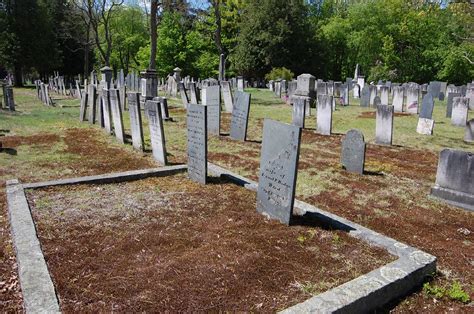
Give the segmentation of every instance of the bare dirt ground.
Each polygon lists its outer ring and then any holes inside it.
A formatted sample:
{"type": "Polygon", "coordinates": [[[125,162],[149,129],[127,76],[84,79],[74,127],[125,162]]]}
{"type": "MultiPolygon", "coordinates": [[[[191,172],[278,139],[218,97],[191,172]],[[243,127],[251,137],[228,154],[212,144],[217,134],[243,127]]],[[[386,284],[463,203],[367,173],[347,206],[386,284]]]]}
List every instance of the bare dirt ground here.
{"type": "Polygon", "coordinates": [[[47,262],[60,297],[62,309],[66,312],[87,311],[176,311],[180,312],[199,311],[275,311],[303,301],[312,295],[334,287],[383,265],[394,258],[382,250],[360,242],[341,231],[326,230],[320,227],[294,226],[290,228],[275,221],[268,220],[255,211],[256,194],[251,191],[215,178],[206,186],[193,183],[182,174],[168,177],[154,178],[121,184],[60,187],[28,192],[30,202],[47,262]]]}

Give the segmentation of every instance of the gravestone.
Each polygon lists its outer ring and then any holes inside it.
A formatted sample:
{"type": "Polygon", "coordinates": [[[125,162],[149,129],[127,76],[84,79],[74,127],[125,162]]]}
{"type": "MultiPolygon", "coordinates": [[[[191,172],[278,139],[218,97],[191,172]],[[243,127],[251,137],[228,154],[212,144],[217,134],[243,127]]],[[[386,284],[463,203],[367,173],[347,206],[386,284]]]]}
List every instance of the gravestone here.
{"type": "Polygon", "coordinates": [[[377,96],[374,98],[374,102],[373,103],[376,108],[377,106],[382,105],[382,104],[381,100],[379,96],[377,96]]]}
{"type": "Polygon", "coordinates": [[[474,143],[474,119],[470,119],[472,120],[467,121],[465,131],[464,141],[470,143],[474,143]]]}
{"type": "Polygon", "coordinates": [[[430,82],[427,89],[427,93],[431,93],[432,97],[434,98],[438,98],[440,97],[441,83],[442,82],[437,81],[434,81],[430,82]]]}
{"type": "Polygon", "coordinates": [[[447,82],[440,82],[440,86],[439,99],[441,101],[443,101],[445,97],[446,93],[447,86],[447,82]]]}
{"type": "Polygon", "coordinates": [[[451,124],[455,126],[465,127],[467,119],[468,113],[468,102],[469,102],[468,98],[464,97],[455,97],[453,100],[453,107],[452,111],[451,124]]]}
{"type": "Polygon", "coordinates": [[[202,105],[207,106],[207,123],[208,133],[214,135],[220,135],[220,85],[215,85],[206,87],[201,90],[202,95],[201,100],[202,98],[202,105]]]}
{"type": "Polygon", "coordinates": [[[237,78],[237,90],[243,92],[244,90],[244,78],[240,76],[238,77],[237,78]]]}
{"type": "Polygon", "coordinates": [[[363,107],[369,107],[370,105],[370,90],[368,86],[367,85],[363,87],[361,93],[360,106],[363,107]]]}
{"type": "Polygon", "coordinates": [[[11,85],[7,85],[5,89],[6,97],[6,108],[11,111],[15,111],[15,104],[14,99],[13,88],[11,85]]]}
{"type": "Polygon", "coordinates": [[[365,87],[365,77],[363,76],[359,76],[355,78],[357,78],[357,83],[360,87],[361,89],[365,87]]]}
{"type": "Polygon", "coordinates": [[[199,104],[198,100],[196,88],[196,83],[192,82],[189,85],[191,97],[191,103],[199,104]]]}
{"type": "Polygon", "coordinates": [[[207,112],[206,114],[207,107],[197,104],[189,104],[187,111],[187,144],[188,166],[188,177],[192,180],[203,184],[207,184],[207,112]]]}
{"type": "Polygon", "coordinates": [[[301,130],[298,126],[290,125],[268,119],[265,119],[264,122],[262,146],[261,150],[260,169],[257,196],[257,211],[274,219],[278,219],[281,223],[288,224],[290,223],[293,211],[299,154],[301,134],[301,130]]]}
{"type": "Polygon", "coordinates": [[[378,105],[376,112],[376,136],[375,143],[383,145],[392,145],[393,125],[393,110],[394,110],[393,106],[382,105],[378,105]]]}
{"type": "Polygon", "coordinates": [[[159,102],[161,107],[162,119],[165,120],[171,120],[170,115],[169,117],[169,112],[167,98],[165,97],[159,97],[159,102]]]}
{"type": "Polygon", "coordinates": [[[110,107],[113,123],[114,129],[114,133],[116,137],[121,143],[125,143],[125,137],[123,123],[122,108],[120,102],[120,95],[118,89],[110,89],[109,92],[110,107]]]}
{"type": "Polygon", "coordinates": [[[234,106],[231,118],[230,137],[235,140],[245,141],[247,132],[249,114],[250,106],[250,94],[245,92],[237,91],[235,94],[234,102],[234,106]]]}
{"type": "Polygon", "coordinates": [[[366,145],[365,143],[363,134],[358,130],[352,129],[347,132],[342,141],[341,158],[341,163],[344,169],[350,172],[358,173],[363,174],[364,170],[366,145]]]}
{"type": "Polygon", "coordinates": [[[374,101],[377,96],[377,87],[373,85],[369,85],[370,94],[369,103],[371,107],[374,107],[374,101]]]}
{"type": "Polygon", "coordinates": [[[446,116],[447,118],[451,118],[452,117],[452,113],[453,99],[456,97],[460,97],[462,96],[461,93],[449,92],[447,95],[447,101],[446,116]]]}
{"type": "Polygon", "coordinates": [[[154,159],[163,165],[167,165],[167,157],[165,140],[165,136],[162,117],[161,114],[161,108],[159,102],[151,100],[145,102],[145,110],[149,125],[150,135],[150,140],[152,148],[152,152],[154,159]]]}
{"type": "Polygon", "coordinates": [[[316,132],[320,134],[326,135],[330,135],[332,130],[332,109],[333,97],[328,95],[318,95],[317,100],[317,128],[316,132]]]}
{"type": "Polygon", "coordinates": [[[445,149],[440,152],[435,186],[431,190],[431,196],[439,198],[455,206],[474,211],[474,155],[468,152],[449,149],[445,149]]]}
{"type": "Polygon", "coordinates": [[[433,133],[434,124],[434,120],[420,117],[418,121],[417,128],[417,132],[418,134],[427,135],[432,135],[433,133]]]}
{"type": "Polygon", "coordinates": [[[423,98],[422,101],[422,105],[419,117],[422,118],[428,119],[432,119],[433,110],[434,106],[434,101],[433,97],[431,93],[427,93],[423,98]]]}
{"type": "Polygon", "coordinates": [[[180,94],[182,102],[184,107],[187,108],[187,104],[189,103],[189,99],[186,92],[185,86],[183,82],[179,82],[178,87],[180,94]]]}
{"type": "Polygon", "coordinates": [[[407,91],[406,89],[407,95],[407,112],[410,113],[414,113],[414,114],[418,113],[418,107],[419,95],[419,91],[417,87],[408,87],[407,91]]]}
{"type": "Polygon", "coordinates": [[[93,84],[89,84],[87,93],[88,95],[88,103],[87,107],[89,108],[89,117],[88,119],[89,123],[94,124],[96,121],[97,101],[97,97],[96,88],[93,84]]]}
{"type": "Polygon", "coordinates": [[[394,108],[394,112],[403,112],[404,110],[403,103],[404,105],[403,88],[404,87],[398,86],[393,88],[393,93],[392,104],[394,108]]]}
{"type": "Polygon", "coordinates": [[[325,82],[317,82],[316,85],[316,89],[317,95],[323,95],[327,94],[327,86],[325,82]]]}
{"type": "Polygon", "coordinates": [[[380,96],[381,104],[384,105],[389,105],[389,87],[387,86],[381,86],[380,89],[380,96]]]}
{"type": "Polygon", "coordinates": [[[82,122],[86,120],[87,113],[88,97],[88,93],[84,93],[81,98],[80,103],[80,121],[82,122]]]}
{"type": "Polygon", "coordinates": [[[109,134],[113,133],[112,132],[112,117],[111,113],[110,96],[110,91],[107,89],[103,89],[102,92],[102,115],[105,131],[109,134]]]}
{"type": "Polygon", "coordinates": [[[349,86],[347,83],[343,83],[345,84],[342,84],[340,90],[340,94],[341,104],[344,106],[348,106],[349,104],[349,86]]]}
{"type": "Polygon", "coordinates": [[[231,84],[227,81],[222,81],[221,84],[222,97],[224,102],[225,111],[228,113],[232,113],[233,107],[233,102],[232,93],[230,85],[231,84]]]}
{"type": "Polygon", "coordinates": [[[353,97],[357,99],[361,98],[360,97],[360,87],[356,82],[353,86],[353,97]]]}
{"type": "Polygon", "coordinates": [[[300,127],[303,128],[305,127],[305,121],[306,113],[305,115],[306,107],[306,100],[303,98],[299,98],[294,100],[296,101],[293,103],[292,120],[292,124],[300,127]]]}
{"type": "Polygon", "coordinates": [[[132,142],[133,147],[137,150],[142,151],[144,150],[144,138],[143,133],[140,100],[140,94],[135,92],[129,92],[127,95],[128,99],[128,103],[130,118],[130,122],[132,142]]]}
{"type": "Polygon", "coordinates": [[[468,105],[470,110],[474,110],[474,87],[469,87],[471,88],[467,88],[465,93],[465,97],[469,99],[469,103],[468,105]]]}

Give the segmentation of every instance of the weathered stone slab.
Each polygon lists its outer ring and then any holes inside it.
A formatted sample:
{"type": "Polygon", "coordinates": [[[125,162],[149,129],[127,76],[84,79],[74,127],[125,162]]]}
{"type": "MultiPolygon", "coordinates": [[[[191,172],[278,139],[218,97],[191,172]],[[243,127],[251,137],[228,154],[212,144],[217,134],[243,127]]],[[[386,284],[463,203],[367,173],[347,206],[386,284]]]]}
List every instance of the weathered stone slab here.
{"type": "Polygon", "coordinates": [[[369,107],[370,105],[370,90],[368,86],[367,85],[363,87],[361,91],[360,106],[363,107],[369,107]]]}
{"type": "Polygon", "coordinates": [[[344,169],[351,172],[362,174],[364,173],[365,155],[366,146],[363,135],[361,131],[354,129],[350,129],[344,137],[342,141],[341,162],[344,169]]]}
{"type": "Polygon", "coordinates": [[[225,111],[229,113],[232,113],[233,107],[233,102],[232,93],[230,85],[231,84],[227,81],[221,81],[221,86],[222,96],[224,103],[225,111]]]}
{"type": "Polygon", "coordinates": [[[111,89],[109,92],[110,106],[113,123],[114,133],[116,137],[121,143],[125,143],[125,137],[123,123],[122,108],[120,102],[120,91],[116,89],[111,89]]]}
{"type": "Polygon", "coordinates": [[[264,119],[263,138],[261,152],[259,180],[257,194],[257,211],[274,219],[278,219],[282,223],[289,224],[292,216],[296,183],[301,133],[301,128],[272,120],[264,119]]]}
{"type": "Polygon", "coordinates": [[[460,97],[462,96],[461,93],[453,92],[448,92],[447,97],[447,101],[446,116],[447,118],[451,118],[452,117],[452,113],[453,101],[454,97],[460,97]]]}
{"type": "Polygon", "coordinates": [[[214,135],[220,135],[220,117],[221,113],[220,100],[220,85],[215,85],[213,86],[207,86],[201,90],[202,95],[201,100],[202,98],[202,105],[207,106],[207,123],[208,133],[214,135]]]}
{"type": "Polygon", "coordinates": [[[90,124],[95,124],[96,120],[97,104],[97,95],[96,88],[93,84],[89,84],[87,93],[88,95],[88,100],[89,116],[88,120],[90,124]]]}
{"type": "Polygon", "coordinates": [[[474,110],[474,87],[469,87],[471,88],[467,88],[465,93],[465,97],[469,99],[469,103],[468,105],[470,110],[474,110]]]}
{"type": "Polygon", "coordinates": [[[300,127],[303,128],[305,127],[305,122],[306,112],[305,114],[306,108],[306,100],[303,98],[296,98],[293,104],[292,119],[292,124],[300,127]]]}
{"type": "Polygon", "coordinates": [[[328,94],[327,90],[327,86],[325,82],[317,82],[316,85],[316,89],[317,95],[323,95],[328,94]]]}
{"type": "Polygon", "coordinates": [[[422,101],[422,105],[419,117],[422,118],[428,119],[432,119],[432,117],[434,106],[434,100],[432,94],[428,92],[423,98],[422,101]]]}
{"type": "Polygon", "coordinates": [[[192,82],[189,84],[189,88],[191,96],[191,103],[193,103],[198,104],[199,102],[197,94],[196,85],[196,83],[192,82]]]}
{"type": "Polygon", "coordinates": [[[144,141],[141,112],[140,98],[140,94],[135,92],[131,92],[127,94],[128,96],[128,103],[130,118],[130,122],[132,142],[133,147],[137,150],[143,151],[144,147],[144,141]]]}
{"type": "Polygon", "coordinates": [[[382,105],[378,105],[376,112],[376,137],[375,141],[377,144],[388,145],[392,145],[393,127],[393,106],[382,105]]]}
{"type": "Polygon", "coordinates": [[[432,135],[433,133],[434,124],[434,120],[426,118],[422,118],[420,117],[418,121],[417,128],[417,132],[418,134],[427,135],[432,135]]]}
{"type": "Polygon", "coordinates": [[[452,111],[451,124],[455,126],[465,127],[467,119],[468,113],[468,102],[469,102],[468,98],[464,97],[456,97],[454,98],[453,99],[453,107],[452,111]]]}
{"type": "Polygon", "coordinates": [[[384,105],[389,105],[389,87],[387,86],[381,86],[380,89],[380,96],[381,104],[384,105]]]}
{"type": "Polygon", "coordinates": [[[178,88],[180,93],[181,99],[184,107],[186,108],[189,102],[189,99],[186,92],[185,86],[183,82],[179,82],[178,84],[178,88]]]}
{"type": "Polygon", "coordinates": [[[297,77],[297,89],[295,92],[296,95],[311,97],[313,98],[315,95],[315,77],[310,74],[304,73],[306,74],[302,74],[297,77]]]}
{"type": "Polygon", "coordinates": [[[360,97],[360,86],[356,83],[354,84],[353,85],[353,97],[359,99],[360,97]]]}
{"type": "Polygon", "coordinates": [[[237,91],[235,94],[234,103],[234,107],[232,112],[230,133],[230,137],[235,140],[245,141],[246,139],[250,106],[251,95],[248,93],[237,91]]]}
{"type": "Polygon", "coordinates": [[[368,87],[370,91],[370,95],[369,102],[370,106],[373,107],[375,106],[374,102],[376,97],[377,97],[377,87],[373,85],[369,85],[368,87]]]}
{"type": "Polygon", "coordinates": [[[418,113],[419,92],[419,91],[417,87],[409,87],[406,91],[407,95],[407,112],[410,113],[414,113],[414,114],[418,113]]]}
{"type": "Polygon", "coordinates": [[[148,100],[145,104],[145,110],[148,121],[150,132],[150,140],[154,159],[163,165],[167,165],[167,157],[165,136],[160,104],[156,101],[148,100]]]}
{"type": "Polygon", "coordinates": [[[161,107],[162,119],[165,120],[170,120],[168,105],[167,98],[165,97],[159,97],[159,102],[161,107]]]}
{"type": "Polygon", "coordinates": [[[111,113],[110,96],[110,91],[107,89],[103,89],[102,92],[102,106],[101,104],[102,111],[102,115],[105,131],[109,134],[113,133],[112,132],[112,117],[111,113]]]}
{"type": "Polygon", "coordinates": [[[317,128],[316,132],[320,134],[326,135],[330,135],[332,130],[332,116],[333,108],[332,110],[333,101],[333,97],[328,95],[318,95],[317,100],[317,128]]]}
{"type": "Polygon", "coordinates": [[[87,111],[88,99],[88,95],[89,94],[85,93],[81,96],[80,103],[80,116],[79,120],[82,122],[86,120],[87,118],[87,111]]]}
{"type": "Polygon", "coordinates": [[[474,143],[474,119],[472,119],[468,121],[467,120],[465,132],[464,141],[470,143],[474,143]]]}
{"type": "Polygon", "coordinates": [[[403,112],[404,110],[404,101],[403,90],[404,88],[400,86],[397,86],[393,88],[393,93],[392,104],[394,107],[394,112],[403,112]]]}
{"type": "Polygon", "coordinates": [[[382,104],[381,100],[379,96],[377,96],[374,98],[373,105],[376,107],[380,105],[382,105],[382,104]]]}
{"type": "Polygon", "coordinates": [[[431,190],[431,195],[440,198],[453,205],[474,211],[474,155],[468,152],[448,149],[444,149],[440,153],[435,185],[431,190]]]}
{"type": "Polygon", "coordinates": [[[244,90],[244,78],[240,76],[238,77],[237,78],[237,90],[243,92],[244,90]]]}
{"type": "Polygon", "coordinates": [[[192,180],[202,184],[206,184],[207,180],[207,107],[197,104],[189,104],[187,111],[187,144],[188,166],[188,177],[192,180]]]}

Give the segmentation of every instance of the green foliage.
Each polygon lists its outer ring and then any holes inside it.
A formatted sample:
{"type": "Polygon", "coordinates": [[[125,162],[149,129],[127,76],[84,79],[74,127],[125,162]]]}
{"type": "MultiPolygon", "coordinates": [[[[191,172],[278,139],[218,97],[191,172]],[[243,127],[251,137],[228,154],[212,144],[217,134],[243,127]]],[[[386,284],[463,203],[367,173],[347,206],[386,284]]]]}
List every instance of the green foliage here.
{"type": "Polygon", "coordinates": [[[470,297],[468,293],[464,291],[461,285],[458,281],[454,281],[449,288],[437,286],[438,285],[432,285],[429,283],[425,283],[423,286],[423,292],[427,295],[432,296],[435,298],[440,299],[446,297],[454,301],[458,301],[464,303],[470,303],[470,297]]]}
{"type": "Polygon", "coordinates": [[[281,68],[273,68],[270,72],[265,75],[265,79],[268,80],[272,80],[283,79],[289,81],[293,79],[294,75],[294,73],[288,69],[284,67],[279,67],[281,68]]]}

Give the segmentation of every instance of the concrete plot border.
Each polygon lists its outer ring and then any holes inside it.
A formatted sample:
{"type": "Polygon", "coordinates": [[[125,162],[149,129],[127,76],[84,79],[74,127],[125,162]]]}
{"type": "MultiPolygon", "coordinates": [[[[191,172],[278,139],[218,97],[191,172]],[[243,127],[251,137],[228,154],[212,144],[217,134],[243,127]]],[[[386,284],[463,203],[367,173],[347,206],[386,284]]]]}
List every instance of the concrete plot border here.
{"type": "MultiPolygon", "coordinates": [[[[346,230],[352,236],[368,243],[385,249],[390,253],[398,257],[398,259],[366,274],[282,311],[287,313],[314,312],[318,313],[341,312],[369,312],[382,307],[388,303],[406,295],[413,289],[421,285],[425,279],[436,271],[436,257],[333,214],[306,203],[295,200],[294,215],[302,216],[306,215],[324,222],[336,229],[346,230]]],[[[16,252],[24,304],[26,312],[60,312],[59,302],[43,255],[24,190],[52,186],[76,184],[102,184],[137,180],[154,176],[164,176],[186,171],[187,165],[166,167],[59,180],[25,184],[21,184],[16,180],[7,181],[7,196],[12,236],[16,252]]],[[[208,162],[209,174],[226,178],[250,190],[256,191],[258,186],[256,182],[208,162]]]]}
{"type": "Polygon", "coordinates": [[[19,279],[22,291],[24,308],[27,313],[51,313],[60,312],[60,308],[54,285],[49,272],[47,266],[36,231],[36,229],[24,190],[54,186],[80,184],[100,184],[129,181],[141,179],[149,177],[164,176],[186,171],[187,165],[174,166],[100,175],[34,183],[22,184],[17,180],[9,180],[6,184],[6,191],[11,232],[18,265],[19,279]]]}
{"type": "MultiPolygon", "coordinates": [[[[337,229],[342,229],[348,231],[349,235],[375,246],[383,248],[392,254],[398,257],[398,259],[381,267],[341,285],[311,298],[282,311],[282,313],[329,313],[333,312],[344,313],[358,313],[374,311],[395,300],[406,295],[415,288],[419,286],[436,271],[436,257],[388,237],[338,216],[301,201],[295,200],[295,206],[293,214],[299,216],[307,216],[315,218],[337,229]]],[[[224,177],[251,190],[257,191],[258,183],[213,164],[209,163],[208,170],[211,174],[224,177]]]]}

